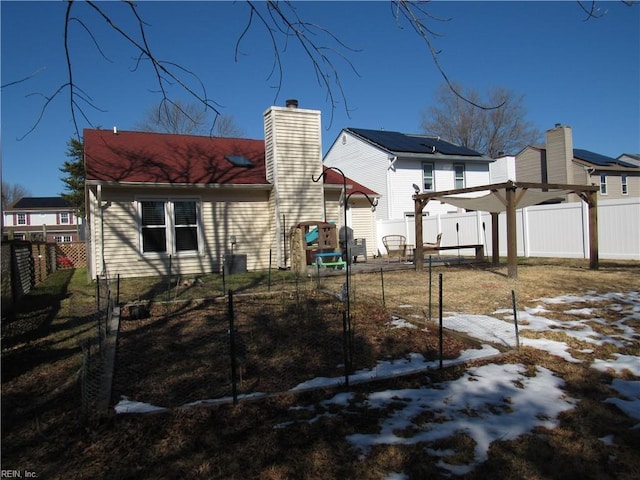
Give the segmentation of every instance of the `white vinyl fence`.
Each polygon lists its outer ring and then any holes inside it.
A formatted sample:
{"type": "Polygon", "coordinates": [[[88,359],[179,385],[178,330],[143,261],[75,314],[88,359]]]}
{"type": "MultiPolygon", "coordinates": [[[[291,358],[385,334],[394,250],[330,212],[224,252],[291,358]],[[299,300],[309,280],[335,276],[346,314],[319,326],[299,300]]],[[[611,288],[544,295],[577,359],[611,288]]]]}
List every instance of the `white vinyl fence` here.
{"type": "MultiPolygon", "coordinates": [[[[589,258],[588,206],[582,202],[535,206],[517,210],[517,256],[528,257],[589,258]]],[[[613,200],[598,199],[598,228],[599,258],[640,260],[640,198],[613,200]]],[[[485,245],[485,254],[489,256],[492,250],[491,214],[484,212],[467,212],[423,217],[423,242],[434,242],[438,233],[443,232],[442,246],[481,244],[485,245]]],[[[379,252],[386,253],[381,239],[384,235],[395,234],[405,235],[408,244],[415,245],[414,217],[407,217],[403,220],[378,221],[377,226],[379,252]]],[[[506,216],[503,212],[499,216],[499,250],[501,256],[507,256],[506,227],[506,216]]],[[[475,255],[474,249],[460,250],[460,255],[475,255]]]]}

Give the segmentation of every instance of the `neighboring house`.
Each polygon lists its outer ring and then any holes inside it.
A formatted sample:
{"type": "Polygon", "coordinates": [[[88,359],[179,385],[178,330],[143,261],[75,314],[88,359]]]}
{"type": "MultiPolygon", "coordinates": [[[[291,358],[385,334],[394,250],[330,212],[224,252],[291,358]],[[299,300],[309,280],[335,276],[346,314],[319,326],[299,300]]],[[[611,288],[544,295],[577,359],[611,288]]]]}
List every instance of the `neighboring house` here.
{"type": "Polygon", "coordinates": [[[516,181],[516,177],[515,156],[511,155],[501,155],[496,158],[494,162],[489,165],[490,171],[490,183],[494,184],[499,183],[503,183],[509,181],[516,181]]]}
{"type": "MultiPolygon", "coordinates": [[[[247,270],[291,267],[288,241],[290,229],[301,222],[327,221],[342,225],[344,216],[342,205],[343,178],[333,170],[327,170],[323,182],[320,111],[297,108],[297,102],[291,101],[284,107],[271,107],[264,114],[265,140],[225,138],[104,130],[84,130],[88,223],[88,273],[91,279],[105,272],[127,276],[165,275],[169,272],[186,275],[220,272],[225,258],[228,254],[246,255],[247,270]]],[[[361,193],[354,193],[349,198],[351,224],[356,238],[368,238],[373,252],[375,245],[375,218],[368,203],[361,193]]],[[[377,193],[347,178],[347,195],[357,191],[376,197],[377,193]]]]}
{"type": "Polygon", "coordinates": [[[600,186],[600,198],[617,199],[630,197],[640,197],[640,164],[620,158],[616,159],[586,150],[574,148],[571,127],[558,124],[554,128],[547,131],[545,146],[528,146],[516,155],[516,170],[517,180],[521,182],[537,182],[555,184],[594,185],[600,186]]]}
{"type": "Polygon", "coordinates": [[[635,154],[625,153],[616,158],[621,161],[635,165],[640,166],[640,154],[635,154]]]}
{"type": "MultiPolygon", "coordinates": [[[[368,186],[381,194],[380,203],[377,210],[377,220],[401,219],[414,216],[414,203],[412,196],[416,193],[414,183],[419,189],[420,193],[430,191],[442,191],[490,184],[489,165],[493,160],[475,151],[449,143],[437,137],[388,131],[347,128],[342,130],[324,157],[324,165],[338,167],[349,177],[368,186]]],[[[430,202],[422,213],[429,215],[452,212],[457,212],[457,208],[450,205],[430,202]]]]}
{"type": "Polygon", "coordinates": [[[3,238],[9,238],[33,241],[42,241],[62,243],[78,241],[82,225],[82,219],[76,216],[74,210],[67,201],[60,197],[23,197],[14,203],[3,212],[3,238]]]}

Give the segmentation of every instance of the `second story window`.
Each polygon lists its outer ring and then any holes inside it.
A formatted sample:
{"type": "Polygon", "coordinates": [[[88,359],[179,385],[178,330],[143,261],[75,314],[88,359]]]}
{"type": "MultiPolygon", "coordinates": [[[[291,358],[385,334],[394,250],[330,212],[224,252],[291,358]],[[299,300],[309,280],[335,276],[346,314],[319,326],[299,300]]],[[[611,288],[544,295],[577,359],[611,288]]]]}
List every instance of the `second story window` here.
{"type": "Polygon", "coordinates": [[[627,195],[628,193],[627,176],[626,174],[622,174],[621,177],[621,189],[622,195],[627,195]]]}
{"type": "Polygon", "coordinates": [[[435,189],[434,179],[433,164],[429,163],[422,163],[423,173],[423,191],[434,191],[435,189]]]}
{"type": "Polygon", "coordinates": [[[60,224],[68,224],[70,223],[69,218],[69,213],[67,212],[60,212],[59,216],[60,222],[60,224]]]}
{"type": "Polygon", "coordinates": [[[460,189],[465,188],[465,168],[464,164],[458,164],[454,166],[454,181],[455,189],[460,189]]]}
{"type": "Polygon", "coordinates": [[[603,195],[607,195],[607,179],[606,175],[602,174],[600,176],[600,193],[603,195]]]}
{"type": "Polygon", "coordinates": [[[17,216],[17,225],[26,225],[27,223],[26,214],[24,213],[18,213],[17,216]]]}

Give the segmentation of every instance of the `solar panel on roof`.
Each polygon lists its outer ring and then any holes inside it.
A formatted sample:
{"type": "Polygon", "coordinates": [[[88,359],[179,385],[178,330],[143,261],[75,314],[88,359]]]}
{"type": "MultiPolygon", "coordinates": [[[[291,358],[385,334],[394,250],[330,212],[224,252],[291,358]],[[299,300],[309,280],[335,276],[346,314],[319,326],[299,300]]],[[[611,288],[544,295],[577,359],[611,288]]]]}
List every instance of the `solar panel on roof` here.
{"type": "Polygon", "coordinates": [[[391,151],[398,152],[416,153],[431,154],[439,152],[446,155],[477,156],[481,156],[481,154],[465,147],[458,146],[437,138],[424,135],[409,135],[398,132],[361,129],[348,129],[351,131],[391,151]]]}
{"type": "Polygon", "coordinates": [[[23,197],[15,203],[14,208],[34,209],[35,208],[70,208],[69,202],[60,197],[23,197]]]}
{"type": "Polygon", "coordinates": [[[237,155],[226,155],[225,158],[231,162],[234,166],[241,167],[253,167],[254,165],[250,160],[243,156],[237,155]]]}
{"type": "Polygon", "coordinates": [[[588,162],[596,165],[603,166],[619,165],[624,167],[628,167],[635,168],[636,166],[632,164],[586,150],[578,149],[573,150],[574,157],[588,162]]]}
{"type": "Polygon", "coordinates": [[[429,149],[435,148],[436,151],[447,155],[476,156],[480,156],[480,153],[468,148],[450,143],[437,138],[424,136],[418,136],[429,149]]]}

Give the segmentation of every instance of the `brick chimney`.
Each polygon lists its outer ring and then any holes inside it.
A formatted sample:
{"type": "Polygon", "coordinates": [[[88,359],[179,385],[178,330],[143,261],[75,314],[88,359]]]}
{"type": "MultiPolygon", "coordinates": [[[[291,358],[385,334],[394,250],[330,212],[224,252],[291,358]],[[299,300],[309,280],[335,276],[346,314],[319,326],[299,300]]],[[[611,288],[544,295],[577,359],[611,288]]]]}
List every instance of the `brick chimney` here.
{"type": "Polygon", "coordinates": [[[564,126],[557,123],[553,129],[547,130],[546,135],[546,151],[547,183],[574,184],[573,159],[573,149],[572,128],[569,126],[564,126]]]}

